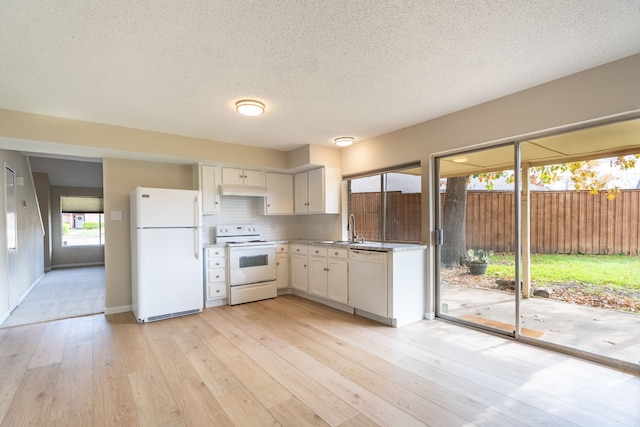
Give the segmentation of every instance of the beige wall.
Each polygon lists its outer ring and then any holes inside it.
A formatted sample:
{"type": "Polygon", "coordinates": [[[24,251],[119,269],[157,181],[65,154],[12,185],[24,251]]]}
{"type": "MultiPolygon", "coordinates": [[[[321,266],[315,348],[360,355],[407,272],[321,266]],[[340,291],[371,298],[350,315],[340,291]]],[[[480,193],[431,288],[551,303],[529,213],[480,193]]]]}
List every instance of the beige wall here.
{"type": "Polygon", "coordinates": [[[131,303],[131,267],[129,207],[129,194],[136,186],[181,189],[193,189],[193,168],[189,165],[183,165],[104,158],[103,165],[104,199],[106,240],[105,245],[105,277],[107,314],[122,311],[128,311],[131,303]],[[112,220],[112,212],[122,212],[122,220],[112,220]]]}
{"type": "Polygon", "coordinates": [[[176,163],[191,163],[202,161],[233,163],[245,165],[257,165],[270,168],[281,169],[288,169],[288,158],[286,152],[275,150],[161,133],[123,127],[24,113],[0,109],[0,147],[8,149],[93,157],[108,157],[171,162],[176,163]]]}

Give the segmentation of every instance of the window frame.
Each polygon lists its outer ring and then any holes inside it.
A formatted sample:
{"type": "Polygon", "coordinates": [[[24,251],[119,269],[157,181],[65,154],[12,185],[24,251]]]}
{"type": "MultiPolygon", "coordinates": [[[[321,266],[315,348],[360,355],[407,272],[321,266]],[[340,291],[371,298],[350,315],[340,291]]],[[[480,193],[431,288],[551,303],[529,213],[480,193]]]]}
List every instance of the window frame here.
{"type": "MultiPolygon", "coordinates": [[[[421,239],[420,232],[415,240],[387,240],[387,221],[388,193],[387,189],[388,183],[388,174],[399,173],[412,169],[419,169],[421,172],[421,163],[418,161],[395,166],[388,168],[380,169],[363,173],[344,176],[343,178],[346,182],[347,196],[347,217],[353,214],[352,195],[352,180],[370,177],[380,176],[380,184],[379,188],[380,198],[380,209],[379,216],[378,233],[380,237],[380,242],[385,242],[389,243],[393,242],[406,243],[420,243],[421,239]]],[[[415,175],[420,181],[420,196],[422,199],[423,191],[421,183],[422,173],[415,175]]],[[[423,212],[420,212],[420,218],[423,212]]]]}

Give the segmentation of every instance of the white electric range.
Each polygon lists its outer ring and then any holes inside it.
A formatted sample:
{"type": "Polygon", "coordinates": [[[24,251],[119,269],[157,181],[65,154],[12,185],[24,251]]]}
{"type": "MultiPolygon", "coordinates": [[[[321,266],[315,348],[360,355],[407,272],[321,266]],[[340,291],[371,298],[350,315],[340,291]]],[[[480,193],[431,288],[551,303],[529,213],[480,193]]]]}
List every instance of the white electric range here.
{"type": "Polygon", "coordinates": [[[224,244],[226,247],[228,279],[228,305],[234,305],[277,297],[276,268],[276,243],[262,240],[257,227],[253,225],[224,225],[216,227],[215,238],[217,244],[224,244]]]}

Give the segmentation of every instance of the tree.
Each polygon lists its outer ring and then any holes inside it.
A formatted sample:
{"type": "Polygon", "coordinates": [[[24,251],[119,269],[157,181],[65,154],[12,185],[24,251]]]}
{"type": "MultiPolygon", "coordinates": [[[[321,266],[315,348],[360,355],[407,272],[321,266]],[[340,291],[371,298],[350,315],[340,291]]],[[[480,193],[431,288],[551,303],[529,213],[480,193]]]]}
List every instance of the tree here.
{"type": "MultiPolygon", "coordinates": [[[[467,176],[448,178],[447,183],[444,204],[444,219],[443,223],[444,243],[441,249],[441,261],[445,266],[450,267],[460,263],[460,255],[466,252],[466,218],[467,188],[470,177],[475,178],[484,183],[487,190],[492,190],[494,181],[501,177],[506,177],[506,182],[514,182],[514,171],[498,171],[467,176]]],[[[612,176],[600,173],[596,170],[597,162],[593,160],[577,162],[541,166],[530,169],[529,180],[532,184],[547,185],[560,180],[563,175],[568,173],[576,191],[588,191],[592,194],[598,194],[606,191],[608,199],[613,200],[620,191],[618,187],[610,184],[612,176]]],[[[619,156],[611,159],[609,165],[622,171],[634,168],[640,155],[619,156]]]]}
{"type": "Polygon", "coordinates": [[[441,249],[441,260],[444,265],[450,267],[460,263],[460,255],[466,252],[466,226],[467,184],[468,186],[469,176],[448,178],[447,182],[446,193],[444,203],[444,220],[443,224],[444,238],[444,243],[441,249]]]}

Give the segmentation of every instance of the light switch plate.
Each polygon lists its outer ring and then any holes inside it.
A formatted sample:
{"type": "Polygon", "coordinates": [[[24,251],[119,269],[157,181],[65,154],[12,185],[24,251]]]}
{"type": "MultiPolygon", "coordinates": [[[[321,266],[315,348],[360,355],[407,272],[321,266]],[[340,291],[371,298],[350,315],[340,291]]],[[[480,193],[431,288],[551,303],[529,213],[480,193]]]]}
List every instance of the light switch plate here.
{"type": "Polygon", "coordinates": [[[122,219],[122,211],[111,211],[111,220],[116,221],[121,221],[122,219]]]}

